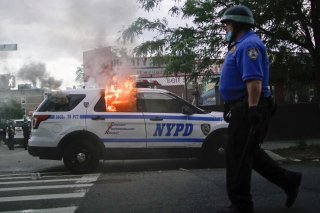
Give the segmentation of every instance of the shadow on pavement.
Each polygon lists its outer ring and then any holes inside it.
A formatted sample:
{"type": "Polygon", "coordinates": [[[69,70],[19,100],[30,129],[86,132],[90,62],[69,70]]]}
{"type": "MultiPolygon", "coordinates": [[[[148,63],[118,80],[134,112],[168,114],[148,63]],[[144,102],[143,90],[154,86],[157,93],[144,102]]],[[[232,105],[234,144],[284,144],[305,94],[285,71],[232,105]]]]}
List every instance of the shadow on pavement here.
{"type": "Polygon", "coordinates": [[[189,159],[163,159],[141,160],[108,160],[101,162],[97,172],[106,173],[111,173],[132,172],[155,171],[175,170],[179,170],[199,169],[204,168],[200,163],[198,159],[193,158],[189,159]]]}
{"type": "MultiPolygon", "coordinates": [[[[126,160],[110,160],[100,161],[100,164],[97,170],[93,172],[104,173],[115,173],[134,172],[155,171],[178,170],[183,170],[200,169],[209,168],[209,167],[202,166],[198,159],[194,158],[184,159],[158,159],[126,160]]],[[[34,172],[69,172],[63,165],[62,166],[58,166],[42,169],[34,172]]]]}

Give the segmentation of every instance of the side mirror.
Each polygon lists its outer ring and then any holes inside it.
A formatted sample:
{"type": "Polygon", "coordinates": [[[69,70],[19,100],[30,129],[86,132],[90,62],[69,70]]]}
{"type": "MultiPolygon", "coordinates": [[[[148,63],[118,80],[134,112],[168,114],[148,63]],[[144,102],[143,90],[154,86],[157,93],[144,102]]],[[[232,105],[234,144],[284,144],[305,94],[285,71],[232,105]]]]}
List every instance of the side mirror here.
{"type": "Polygon", "coordinates": [[[187,106],[183,106],[182,111],[182,113],[186,115],[190,115],[194,114],[193,110],[189,107],[187,106]]]}

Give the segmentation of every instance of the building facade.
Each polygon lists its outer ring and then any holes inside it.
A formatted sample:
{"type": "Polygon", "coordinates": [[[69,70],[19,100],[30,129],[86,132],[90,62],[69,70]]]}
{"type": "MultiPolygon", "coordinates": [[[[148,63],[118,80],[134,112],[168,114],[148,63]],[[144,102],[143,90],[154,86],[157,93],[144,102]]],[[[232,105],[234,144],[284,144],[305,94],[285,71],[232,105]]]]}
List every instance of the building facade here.
{"type": "Polygon", "coordinates": [[[21,104],[21,108],[23,109],[25,115],[27,116],[31,116],[33,111],[35,110],[44,99],[45,95],[48,91],[44,89],[36,88],[31,88],[31,85],[29,86],[20,87],[20,85],[18,85],[18,89],[2,90],[0,90],[0,106],[5,103],[7,103],[13,100],[14,101],[21,104]]]}

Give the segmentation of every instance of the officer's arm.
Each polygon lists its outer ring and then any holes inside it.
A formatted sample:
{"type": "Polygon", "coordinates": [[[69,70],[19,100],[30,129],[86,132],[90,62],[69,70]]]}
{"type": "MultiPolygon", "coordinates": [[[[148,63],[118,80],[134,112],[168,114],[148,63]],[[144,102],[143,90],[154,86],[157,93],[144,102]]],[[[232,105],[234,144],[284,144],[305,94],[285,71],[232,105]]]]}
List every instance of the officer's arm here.
{"type": "Polygon", "coordinates": [[[249,107],[253,106],[257,106],[259,101],[262,89],[262,84],[260,80],[249,80],[251,81],[247,81],[246,84],[248,96],[248,103],[249,107]]]}

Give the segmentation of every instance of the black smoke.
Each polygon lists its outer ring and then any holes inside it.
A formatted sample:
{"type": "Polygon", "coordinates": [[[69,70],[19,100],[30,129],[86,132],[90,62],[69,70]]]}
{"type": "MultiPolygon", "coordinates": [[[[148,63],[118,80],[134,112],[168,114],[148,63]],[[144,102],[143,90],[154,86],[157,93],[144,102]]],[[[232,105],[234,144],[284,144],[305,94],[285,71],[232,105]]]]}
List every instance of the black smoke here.
{"type": "Polygon", "coordinates": [[[57,89],[62,85],[62,80],[57,80],[53,77],[49,77],[48,79],[43,79],[41,82],[41,86],[42,88],[57,89]]]}
{"type": "Polygon", "coordinates": [[[54,89],[58,89],[62,84],[62,80],[56,80],[54,77],[50,76],[46,69],[46,65],[43,63],[37,63],[34,62],[27,64],[20,68],[18,72],[18,78],[31,82],[34,88],[36,88],[38,84],[42,88],[54,89]]]}

